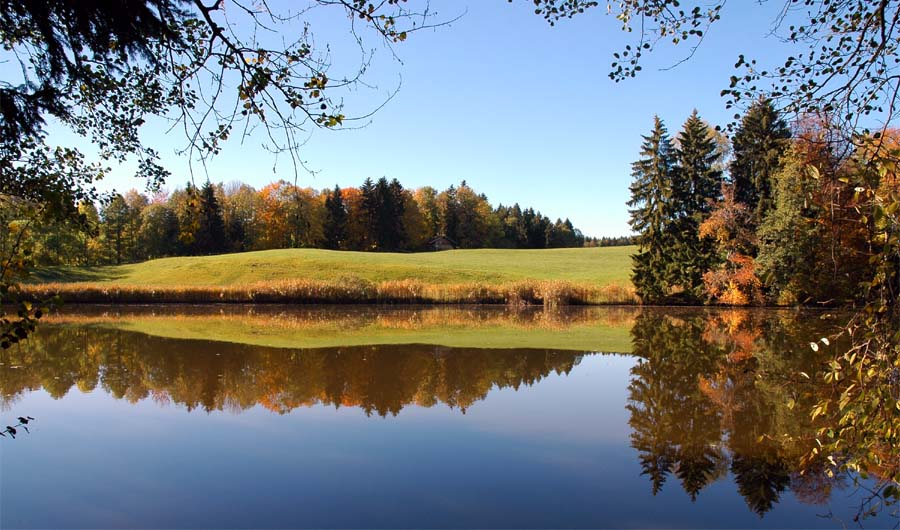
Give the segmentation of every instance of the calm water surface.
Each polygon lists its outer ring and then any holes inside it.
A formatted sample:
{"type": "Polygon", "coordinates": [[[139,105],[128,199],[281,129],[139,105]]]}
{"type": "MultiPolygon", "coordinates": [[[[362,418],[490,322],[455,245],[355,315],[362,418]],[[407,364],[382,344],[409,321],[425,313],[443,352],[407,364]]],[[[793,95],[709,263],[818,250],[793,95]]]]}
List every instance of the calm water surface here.
{"type": "MultiPolygon", "coordinates": [[[[370,326],[438,327],[467,320],[505,322],[520,335],[556,333],[563,344],[571,322],[605,329],[592,350],[500,348],[483,349],[414,344],[295,349],[162,337],[132,330],[140,317],[145,332],[175,310],[121,313],[82,310],[43,328],[25,345],[0,353],[2,420],[26,414],[37,418],[31,433],[12,440],[0,439],[0,528],[22,528],[583,527],[851,527],[861,497],[847,477],[827,478],[822,469],[799,464],[813,431],[796,372],[814,370],[822,358],[808,347],[809,340],[828,334],[841,318],[782,312],[648,311],[594,308],[544,314],[415,309],[254,311],[251,318],[279,320],[292,334],[331,325],[349,335],[370,326]]],[[[234,318],[247,309],[182,309],[178,319],[234,318]]],[[[867,527],[894,526],[898,521],[886,514],[866,522],[867,527]]]]}

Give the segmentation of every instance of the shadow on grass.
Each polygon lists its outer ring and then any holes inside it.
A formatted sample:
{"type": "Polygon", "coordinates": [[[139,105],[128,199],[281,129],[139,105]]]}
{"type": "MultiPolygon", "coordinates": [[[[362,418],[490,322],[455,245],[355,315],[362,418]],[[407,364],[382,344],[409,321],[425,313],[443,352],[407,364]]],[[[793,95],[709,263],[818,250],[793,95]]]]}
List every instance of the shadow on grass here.
{"type": "Polygon", "coordinates": [[[124,274],[115,272],[115,267],[102,266],[88,267],[74,267],[53,266],[49,267],[43,267],[31,272],[25,283],[29,283],[33,284],[55,282],[63,283],[86,282],[99,282],[116,280],[122,278],[124,274]]]}

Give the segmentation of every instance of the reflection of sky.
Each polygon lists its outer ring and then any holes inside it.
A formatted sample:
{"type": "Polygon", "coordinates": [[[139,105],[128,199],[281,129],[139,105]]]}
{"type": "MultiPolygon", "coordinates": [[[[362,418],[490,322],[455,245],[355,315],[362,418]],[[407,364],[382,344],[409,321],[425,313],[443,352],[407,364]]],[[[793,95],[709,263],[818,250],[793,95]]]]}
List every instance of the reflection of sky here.
{"type": "Polygon", "coordinates": [[[551,375],[530,388],[495,390],[462,414],[441,404],[431,408],[407,407],[397,417],[368,417],[356,407],[313,406],[279,416],[258,406],[240,413],[188,411],[179,406],[161,406],[148,399],[133,405],[110,397],[100,390],[85,395],[74,389],[57,401],[42,391],[26,394],[11,413],[27,413],[38,418],[32,433],[14,441],[2,440],[0,491],[0,527],[360,527],[434,526],[465,527],[704,526],[731,527],[823,525],[814,515],[825,509],[798,505],[789,496],[762,520],[749,511],[730,480],[709,485],[692,504],[673,478],[655,499],[628,442],[627,414],[624,408],[631,357],[588,356],[568,375],[551,375]]]}
{"type": "Polygon", "coordinates": [[[731,527],[823,525],[814,515],[825,509],[797,505],[789,495],[763,520],[749,512],[730,480],[719,481],[702,491],[696,503],[691,503],[673,477],[655,499],[628,442],[627,414],[624,408],[632,357],[587,355],[569,375],[551,375],[529,388],[494,390],[463,413],[441,404],[431,408],[407,407],[396,417],[369,417],[354,407],[313,406],[279,416],[258,406],[240,413],[188,411],[179,406],[161,406],[149,399],[135,404],[113,399],[100,390],[85,395],[74,389],[58,401],[41,391],[24,395],[11,414],[26,412],[37,419],[32,433],[14,441],[2,440],[0,491],[0,527],[359,527],[435,526],[464,527],[704,526],[731,527]]]}
{"type": "Polygon", "coordinates": [[[588,355],[567,375],[546,378],[524,393],[510,388],[492,392],[484,402],[476,403],[467,413],[478,429],[489,432],[526,436],[539,439],[563,439],[588,443],[626,443],[630,432],[627,423],[627,412],[624,407],[627,391],[623,381],[628,381],[630,368],[635,362],[633,357],[614,355],[588,355]],[[538,422],[533,421],[536,416],[542,419],[538,422]]]}

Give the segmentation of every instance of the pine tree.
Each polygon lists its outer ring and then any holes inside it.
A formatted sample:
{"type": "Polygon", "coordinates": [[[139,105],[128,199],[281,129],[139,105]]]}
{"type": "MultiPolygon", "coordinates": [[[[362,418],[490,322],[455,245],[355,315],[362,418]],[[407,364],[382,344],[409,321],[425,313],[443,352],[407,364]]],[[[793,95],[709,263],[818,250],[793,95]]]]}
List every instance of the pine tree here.
{"type": "Polygon", "coordinates": [[[130,208],[121,194],[115,194],[112,198],[101,210],[100,215],[102,220],[101,229],[108,257],[116,264],[121,264],[130,253],[127,236],[127,226],[130,215],[130,208]]]}
{"type": "Polygon", "coordinates": [[[385,220],[385,232],[388,237],[386,243],[386,247],[390,250],[399,250],[406,247],[407,239],[407,235],[403,223],[403,219],[405,210],[404,189],[398,180],[394,177],[387,186],[387,194],[383,203],[386,211],[385,220]]]}
{"type": "Polygon", "coordinates": [[[374,182],[370,178],[366,178],[360,187],[361,201],[361,217],[365,225],[365,241],[363,241],[363,249],[370,250],[377,246],[377,236],[375,228],[376,217],[379,207],[379,200],[374,182]]]}
{"type": "Polygon", "coordinates": [[[347,238],[348,224],[348,215],[340,187],[336,185],[334,189],[331,193],[326,193],[325,205],[326,213],[324,226],[325,244],[326,248],[336,250],[342,247],[347,238]]]}
{"type": "Polygon", "coordinates": [[[703,274],[714,267],[718,261],[714,241],[708,238],[700,238],[698,232],[699,225],[708,217],[714,203],[720,201],[722,172],[717,168],[721,156],[709,127],[694,110],[685,123],[678,137],[678,146],[676,150],[677,167],[673,174],[672,189],[672,203],[675,227],[674,233],[675,247],[671,251],[671,282],[683,289],[683,296],[693,303],[702,300],[704,291],[703,274]]]}
{"type": "Polygon", "coordinates": [[[440,234],[455,242],[458,242],[458,230],[459,222],[457,192],[455,186],[451,185],[448,189],[441,193],[438,198],[438,202],[440,222],[440,234]]]}
{"type": "Polygon", "coordinates": [[[378,249],[392,251],[400,249],[404,240],[402,220],[404,206],[402,193],[403,189],[399,182],[396,178],[389,182],[384,176],[375,183],[373,196],[374,214],[373,220],[374,238],[378,249]]]}
{"type": "Polygon", "coordinates": [[[199,191],[199,205],[197,225],[193,240],[193,253],[203,255],[225,252],[227,245],[224,223],[213,185],[208,180],[199,191]]]}
{"type": "Polygon", "coordinates": [[[773,205],[774,177],[780,168],[781,159],[791,134],[789,129],[769,99],[760,98],[749,108],[733,138],[733,160],[729,168],[732,182],[735,190],[735,200],[748,206],[753,213],[753,225],[759,224],[773,205]]]}
{"type": "Polygon", "coordinates": [[[637,234],[636,241],[639,250],[633,257],[632,279],[638,295],[645,302],[659,301],[668,294],[668,273],[671,263],[668,251],[673,242],[673,230],[672,189],[671,184],[675,166],[674,152],[666,129],[660,117],[654,117],[654,127],[650,134],[645,136],[640,153],[641,159],[632,164],[631,198],[628,202],[630,216],[629,225],[637,234]]]}

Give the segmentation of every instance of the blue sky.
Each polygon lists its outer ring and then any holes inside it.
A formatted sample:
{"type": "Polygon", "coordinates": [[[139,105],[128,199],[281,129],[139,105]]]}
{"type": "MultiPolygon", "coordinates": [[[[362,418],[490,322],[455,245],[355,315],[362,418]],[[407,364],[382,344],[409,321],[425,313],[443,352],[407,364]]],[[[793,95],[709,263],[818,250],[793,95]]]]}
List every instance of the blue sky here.
{"type": "MultiPolygon", "coordinates": [[[[674,136],[694,107],[712,124],[726,124],[735,111],[726,109],[719,92],[726,86],[739,52],[775,63],[782,59],[777,39],[767,36],[777,7],[744,0],[727,4],[720,24],[715,25],[690,61],[663,72],[689,52],[688,46],[662,46],[646,61],[639,77],[616,84],[607,77],[612,55],[631,40],[603,7],[551,27],[534,13],[528,0],[432,1],[432,6],[443,19],[464,15],[450,26],[418,32],[394,48],[399,61],[383,50],[377,53],[366,80],[377,88],[359,90],[346,95],[347,115],[364,114],[382,102],[403,78],[398,93],[361,130],[314,131],[301,154],[315,175],[301,173],[298,183],[318,188],[357,185],[366,177],[398,178],[408,188],[430,185],[441,189],[465,179],[471,187],[486,194],[494,205],[518,203],[535,207],[551,218],[568,217],[589,236],[615,236],[629,233],[627,207],[630,164],[637,158],[642,135],[650,129],[654,113],[661,116],[674,136]]],[[[236,138],[204,169],[194,164],[194,181],[244,181],[258,188],[278,178],[293,179],[293,167],[284,157],[279,163],[252,138],[242,144],[236,138]]],[[[167,136],[160,127],[144,130],[144,141],[157,147],[174,176],[167,185],[172,190],[190,178],[187,160],[173,153],[184,141],[177,131],[167,136]]],[[[346,47],[346,20],[324,16],[312,22],[319,40],[333,40],[335,57],[353,62],[359,55],[346,47]]],[[[101,185],[102,190],[141,188],[126,168],[117,168],[101,185]]]]}

